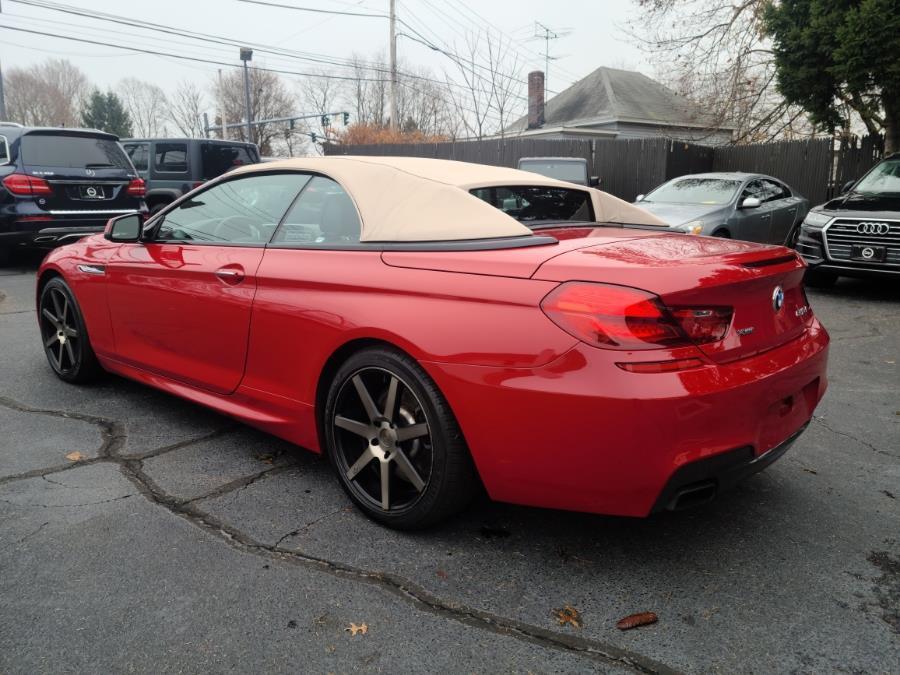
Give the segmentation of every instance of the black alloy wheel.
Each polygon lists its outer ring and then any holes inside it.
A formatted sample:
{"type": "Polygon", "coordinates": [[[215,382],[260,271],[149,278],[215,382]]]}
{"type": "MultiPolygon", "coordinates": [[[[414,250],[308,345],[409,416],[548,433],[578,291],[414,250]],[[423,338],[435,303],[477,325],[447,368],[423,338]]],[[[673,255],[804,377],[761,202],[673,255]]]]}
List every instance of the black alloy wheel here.
{"type": "Polygon", "coordinates": [[[89,341],[86,327],[79,307],[70,288],[61,278],[57,277],[50,280],[42,290],[39,302],[39,321],[44,350],[51,367],[60,379],[73,383],[82,383],[94,379],[101,371],[89,341]]]}
{"type": "Polygon", "coordinates": [[[470,457],[452,412],[434,383],[416,362],[404,354],[384,347],[357,352],[339,369],[330,389],[325,409],[325,430],[327,450],[342,486],[352,499],[367,515],[380,522],[399,529],[412,529],[430,525],[458,511],[468,503],[478,483],[470,457]]]}

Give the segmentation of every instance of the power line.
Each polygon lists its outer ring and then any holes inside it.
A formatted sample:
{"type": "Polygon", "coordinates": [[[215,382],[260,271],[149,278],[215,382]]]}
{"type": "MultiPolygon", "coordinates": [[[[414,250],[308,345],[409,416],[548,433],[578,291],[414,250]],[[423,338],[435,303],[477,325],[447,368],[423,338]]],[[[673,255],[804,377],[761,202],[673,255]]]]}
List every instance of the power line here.
{"type": "Polygon", "coordinates": [[[303,7],[259,0],[236,0],[239,2],[282,8],[314,13],[350,16],[374,18],[390,18],[387,14],[366,13],[335,10],[329,10],[318,8],[303,7]]]}
{"type": "MultiPolygon", "coordinates": [[[[179,59],[185,61],[203,63],[234,68],[240,68],[241,66],[230,62],[153,50],[89,39],[6,25],[0,25],[0,30],[9,30],[48,37],[52,37],[82,43],[114,48],[158,57],[179,59]]],[[[251,70],[270,72],[281,74],[331,79],[385,83],[390,81],[385,78],[361,78],[319,74],[257,66],[251,66],[251,70]]],[[[426,93],[408,83],[401,80],[400,85],[418,93],[426,93]]],[[[474,109],[458,106],[463,110],[472,113],[476,113],[474,109]]]]}
{"type": "MultiPolygon", "coordinates": [[[[223,36],[200,33],[161,24],[155,24],[108,13],[95,12],[39,0],[7,0],[20,4],[112,23],[176,36],[194,40],[233,47],[248,46],[245,41],[223,36]]],[[[361,67],[366,70],[388,74],[390,70],[387,65],[376,62],[362,64],[349,60],[331,56],[285,49],[266,45],[249,44],[254,50],[263,53],[343,68],[357,69],[361,67]]],[[[453,82],[447,82],[408,72],[398,71],[400,76],[436,84],[464,88],[464,86],[453,82]]],[[[13,15],[18,17],[42,21],[35,17],[25,17],[21,15],[13,15]]],[[[185,44],[172,41],[175,45],[186,46],[185,44]]],[[[326,77],[321,74],[311,74],[316,77],[326,77]]],[[[356,77],[347,77],[342,79],[356,80],[356,77]]],[[[293,9],[299,8],[284,5],[293,9]]],[[[269,5],[273,3],[257,3],[269,5]]]]}
{"type": "MultiPolygon", "coordinates": [[[[156,56],[165,56],[190,61],[199,62],[230,67],[241,67],[229,62],[163,52],[135,47],[64,35],[5,25],[0,25],[0,29],[9,30],[62,39],[101,46],[112,47],[134,52],[156,56]]],[[[364,78],[285,70],[258,66],[252,66],[254,70],[309,77],[341,80],[379,82],[387,82],[387,79],[364,78]]]]}

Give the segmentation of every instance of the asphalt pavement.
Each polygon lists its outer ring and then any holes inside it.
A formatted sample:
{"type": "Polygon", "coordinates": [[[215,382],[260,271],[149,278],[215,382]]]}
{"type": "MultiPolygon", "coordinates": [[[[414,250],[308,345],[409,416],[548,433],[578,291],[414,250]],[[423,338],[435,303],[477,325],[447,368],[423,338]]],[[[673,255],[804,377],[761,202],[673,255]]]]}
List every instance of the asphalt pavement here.
{"type": "Polygon", "coordinates": [[[811,304],[831,334],[830,388],[809,429],[780,461],[709,505],[642,521],[513,507],[480,500],[461,516],[431,531],[406,535],[384,529],[355,512],[322,459],[185,401],[113,376],[87,388],[67,385],[55,379],[42,353],[33,307],[35,258],[0,269],[0,673],[71,672],[654,672],[898,672],[900,664],[900,283],[842,280],[833,290],[809,292],[811,304]],[[617,619],[644,610],[657,613],[658,623],[624,632],[615,628],[617,619]]]}

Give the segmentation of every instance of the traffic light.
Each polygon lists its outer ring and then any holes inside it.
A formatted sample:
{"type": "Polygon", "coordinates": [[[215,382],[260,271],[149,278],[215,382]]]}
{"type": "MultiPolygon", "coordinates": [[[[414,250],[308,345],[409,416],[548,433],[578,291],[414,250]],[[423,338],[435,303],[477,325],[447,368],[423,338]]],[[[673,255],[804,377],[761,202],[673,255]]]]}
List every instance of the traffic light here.
{"type": "Polygon", "coordinates": [[[312,143],[316,143],[317,141],[317,135],[315,132],[311,132],[313,133],[310,133],[310,136],[312,143]]]}
{"type": "Polygon", "coordinates": [[[326,128],[330,126],[330,120],[328,115],[322,115],[321,118],[321,124],[323,128],[326,128]]]}
{"type": "Polygon", "coordinates": [[[290,119],[289,122],[289,126],[290,130],[294,130],[295,126],[295,121],[294,119],[290,119]]]}
{"type": "Polygon", "coordinates": [[[343,117],[343,125],[346,126],[349,124],[349,114],[348,112],[344,112],[342,113],[343,117]]]}

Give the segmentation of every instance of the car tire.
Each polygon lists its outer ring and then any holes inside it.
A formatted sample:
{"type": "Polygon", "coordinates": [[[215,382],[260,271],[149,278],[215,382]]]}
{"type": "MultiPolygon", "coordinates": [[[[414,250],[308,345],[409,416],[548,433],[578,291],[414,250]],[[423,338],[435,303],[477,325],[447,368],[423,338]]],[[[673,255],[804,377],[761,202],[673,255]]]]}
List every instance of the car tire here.
{"type": "Polygon", "coordinates": [[[731,237],[730,233],[727,230],[721,229],[716,231],[711,235],[714,237],[730,239],[731,237]]]}
{"type": "Polygon", "coordinates": [[[342,486],[355,504],[370,518],[392,528],[408,530],[430,526],[459,512],[469,504],[480,484],[461,430],[446,400],[433,381],[417,362],[402,352],[386,347],[364,349],[350,356],[338,369],[329,388],[322,421],[327,454],[342,486]]]}
{"type": "Polygon", "coordinates": [[[158,203],[153,206],[149,209],[148,217],[152,217],[161,211],[168,206],[172,202],[164,202],[162,203],[158,203]]]}
{"type": "Polygon", "coordinates": [[[838,274],[822,270],[808,269],[804,276],[804,283],[808,286],[814,288],[829,288],[834,286],[838,278],[838,274]]]}
{"type": "Polygon", "coordinates": [[[0,247],[0,266],[5,266],[9,265],[12,259],[12,253],[10,248],[6,247],[0,247]]]}
{"type": "Polygon", "coordinates": [[[103,372],[90,343],[87,327],[79,306],[71,289],[61,277],[53,277],[42,289],[39,300],[39,321],[45,354],[55,374],[62,380],[70,383],[81,384],[94,380],[103,372]]]}

